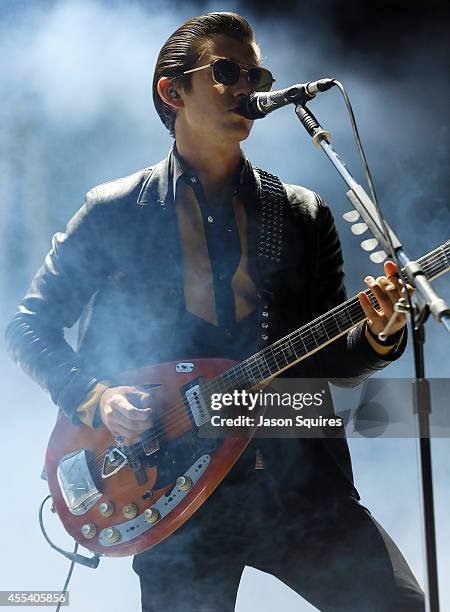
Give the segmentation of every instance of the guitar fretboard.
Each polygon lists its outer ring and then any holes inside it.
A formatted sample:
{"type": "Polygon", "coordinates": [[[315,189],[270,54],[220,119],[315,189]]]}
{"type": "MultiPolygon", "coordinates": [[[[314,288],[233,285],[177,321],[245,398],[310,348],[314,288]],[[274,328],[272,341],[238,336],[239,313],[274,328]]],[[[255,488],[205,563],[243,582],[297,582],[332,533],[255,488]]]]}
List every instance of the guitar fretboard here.
{"type": "MultiPolygon", "coordinates": [[[[230,392],[235,389],[250,389],[278,375],[285,370],[311,355],[335,340],[366,319],[364,312],[360,305],[358,297],[355,296],[258,352],[207,383],[207,392],[212,393],[221,393],[230,392]]],[[[431,280],[450,269],[450,240],[418,260],[428,279],[431,280]]],[[[374,296],[368,288],[365,292],[373,306],[378,307],[378,303],[374,296]]]]}

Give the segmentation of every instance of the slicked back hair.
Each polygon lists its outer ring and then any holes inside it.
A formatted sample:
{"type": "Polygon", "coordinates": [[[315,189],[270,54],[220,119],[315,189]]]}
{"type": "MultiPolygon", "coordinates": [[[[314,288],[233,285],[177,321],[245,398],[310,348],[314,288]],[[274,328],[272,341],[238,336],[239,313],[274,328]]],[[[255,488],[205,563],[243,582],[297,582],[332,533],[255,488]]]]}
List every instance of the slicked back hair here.
{"type": "MultiPolygon", "coordinates": [[[[161,77],[175,77],[185,71],[193,68],[205,50],[209,40],[218,35],[225,35],[236,40],[246,43],[255,43],[254,33],[248,22],[241,16],[235,13],[227,12],[214,12],[192,18],[177,29],[167,40],[160,51],[155,68],[153,82],[153,101],[158,114],[172,136],[175,137],[175,127],[176,111],[162,100],[156,88],[161,77]]],[[[177,78],[177,82],[181,84],[188,94],[191,90],[191,75],[186,75],[177,78]]]]}

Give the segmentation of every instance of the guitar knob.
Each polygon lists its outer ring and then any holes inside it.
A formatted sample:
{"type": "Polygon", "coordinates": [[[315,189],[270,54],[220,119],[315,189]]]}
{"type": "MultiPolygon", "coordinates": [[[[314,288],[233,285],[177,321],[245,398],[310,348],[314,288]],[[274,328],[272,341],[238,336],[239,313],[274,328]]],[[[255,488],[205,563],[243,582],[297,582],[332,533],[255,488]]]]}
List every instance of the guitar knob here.
{"type": "Polygon", "coordinates": [[[153,508],[146,509],[143,514],[144,520],[148,523],[154,523],[158,521],[160,517],[160,513],[156,508],[152,507],[153,508]]]}
{"type": "Polygon", "coordinates": [[[90,539],[94,538],[97,532],[97,531],[96,527],[94,523],[87,523],[89,524],[84,524],[81,528],[81,533],[85,539],[90,539]]]}
{"type": "Polygon", "coordinates": [[[103,532],[104,537],[105,537],[108,542],[108,543],[112,544],[116,542],[121,538],[120,533],[117,529],[113,528],[106,528],[103,532]]]}
{"type": "Polygon", "coordinates": [[[177,478],[176,484],[177,484],[180,491],[186,491],[190,490],[193,485],[193,482],[191,478],[187,476],[181,476],[177,478]]]}
{"type": "Polygon", "coordinates": [[[135,518],[138,512],[138,509],[136,505],[137,504],[131,503],[125,505],[122,509],[122,513],[126,519],[131,519],[135,518]]]}
{"type": "Polygon", "coordinates": [[[104,502],[99,505],[99,511],[102,516],[107,517],[111,516],[113,513],[115,508],[113,503],[109,501],[110,502],[104,502]]]}

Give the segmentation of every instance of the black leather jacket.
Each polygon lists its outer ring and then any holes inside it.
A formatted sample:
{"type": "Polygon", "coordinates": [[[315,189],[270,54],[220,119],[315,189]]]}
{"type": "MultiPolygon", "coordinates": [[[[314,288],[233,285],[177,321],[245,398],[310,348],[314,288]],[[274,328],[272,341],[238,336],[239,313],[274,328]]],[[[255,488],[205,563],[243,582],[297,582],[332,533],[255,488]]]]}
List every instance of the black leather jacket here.
{"type": "MultiPolygon", "coordinates": [[[[170,339],[175,332],[178,311],[184,306],[180,255],[173,202],[169,187],[169,156],[166,160],[129,176],[94,187],[87,193],[84,204],[69,222],[65,232],[54,235],[52,246],[6,332],[7,345],[12,358],[51,394],[52,400],[76,423],[76,409],[96,381],[114,376],[117,372],[180,357],[170,354],[170,339]],[[64,329],[72,326],[80,317],[79,340],[76,352],[64,339],[64,329]]],[[[345,300],[341,249],[330,211],[316,194],[302,187],[285,185],[290,206],[284,209],[283,249],[279,261],[266,269],[257,262],[258,236],[249,236],[249,270],[258,287],[271,290],[260,292],[261,300],[269,309],[269,341],[275,340],[345,300]]],[[[387,359],[380,359],[365,340],[362,326],[358,326],[347,335],[287,372],[291,376],[335,378],[348,387],[358,384],[372,372],[382,368],[403,352],[405,343],[387,359]]],[[[249,208],[254,221],[249,227],[258,227],[259,176],[253,169],[255,206],[249,208]]]]}

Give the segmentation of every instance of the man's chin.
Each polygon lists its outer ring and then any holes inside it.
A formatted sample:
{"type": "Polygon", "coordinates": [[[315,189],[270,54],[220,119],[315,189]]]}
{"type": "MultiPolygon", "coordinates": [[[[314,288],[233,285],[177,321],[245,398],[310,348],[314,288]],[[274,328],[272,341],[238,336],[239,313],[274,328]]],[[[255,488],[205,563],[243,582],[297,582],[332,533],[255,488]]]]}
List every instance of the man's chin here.
{"type": "Polygon", "coordinates": [[[233,133],[238,141],[246,140],[250,134],[251,130],[253,126],[253,121],[247,119],[236,113],[235,116],[239,119],[230,126],[229,133],[233,133]]]}

